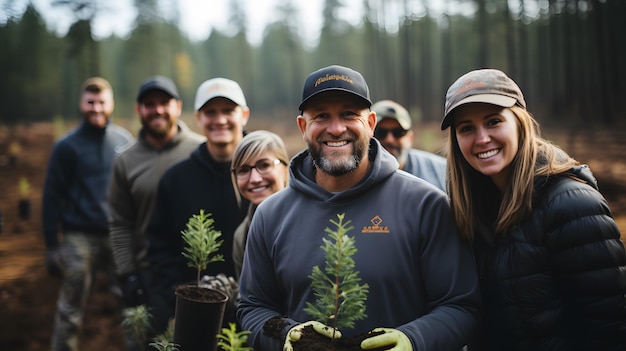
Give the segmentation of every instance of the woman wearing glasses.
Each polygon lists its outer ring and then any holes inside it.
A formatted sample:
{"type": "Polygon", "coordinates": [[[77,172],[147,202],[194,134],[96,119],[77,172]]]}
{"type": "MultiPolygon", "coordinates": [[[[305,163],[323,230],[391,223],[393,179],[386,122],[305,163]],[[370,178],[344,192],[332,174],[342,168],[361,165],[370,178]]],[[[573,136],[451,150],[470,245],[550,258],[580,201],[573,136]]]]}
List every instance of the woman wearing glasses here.
{"type": "Polygon", "coordinates": [[[238,280],[242,268],[245,245],[251,220],[258,205],[268,197],[287,186],[288,180],[288,155],[283,141],[279,136],[269,131],[261,130],[249,133],[243,138],[235,149],[232,161],[232,179],[235,188],[240,191],[236,194],[239,200],[243,197],[251,201],[247,216],[235,231],[233,246],[233,257],[236,276],[238,280]]]}

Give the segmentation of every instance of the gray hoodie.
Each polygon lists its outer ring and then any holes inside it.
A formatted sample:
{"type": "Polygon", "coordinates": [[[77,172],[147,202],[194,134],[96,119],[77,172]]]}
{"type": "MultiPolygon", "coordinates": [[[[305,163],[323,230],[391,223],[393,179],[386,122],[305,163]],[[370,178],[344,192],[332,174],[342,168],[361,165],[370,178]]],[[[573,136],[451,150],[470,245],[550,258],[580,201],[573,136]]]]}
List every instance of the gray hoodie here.
{"type": "Polygon", "coordinates": [[[344,337],[364,333],[378,327],[397,328],[409,337],[415,350],[457,350],[467,343],[478,322],[479,299],[477,275],[470,248],[460,240],[455,228],[446,194],[427,182],[398,169],[398,164],[391,154],[382,151],[379,141],[372,139],[370,146],[371,169],[365,178],[352,188],[338,193],[330,193],[315,183],[313,161],[307,150],[303,151],[291,160],[289,187],[275,194],[259,205],[251,224],[240,283],[241,301],[237,314],[243,328],[252,332],[250,341],[256,350],[281,350],[283,341],[264,336],[262,329],[265,322],[273,316],[287,316],[285,332],[292,326],[313,319],[303,311],[307,301],[315,301],[309,277],[315,264],[324,268],[323,238],[327,236],[324,228],[337,229],[328,221],[343,213],[354,228],[346,234],[354,238],[358,251],[353,257],[362,282],[370,285],[366,308],[367,318],[356,322],[354,329],[342,331],[344,337]]]}

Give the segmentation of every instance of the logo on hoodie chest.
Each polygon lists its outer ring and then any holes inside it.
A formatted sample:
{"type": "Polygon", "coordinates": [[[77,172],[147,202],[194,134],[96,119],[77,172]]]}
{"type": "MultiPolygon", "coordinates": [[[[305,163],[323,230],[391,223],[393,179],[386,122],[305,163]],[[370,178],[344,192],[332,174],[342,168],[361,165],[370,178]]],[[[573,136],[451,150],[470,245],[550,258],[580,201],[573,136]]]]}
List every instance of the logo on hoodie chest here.
{"type": "Polygon", "coordinates": [[[361,233],[377,233],[386,234],[390,233],[389,228],[388,226],[382,225],[383,220],[382,219],[379,215],[376,215],[369,221],[373,224],[370,226],[364,226],[361,231],[361,233]]]}

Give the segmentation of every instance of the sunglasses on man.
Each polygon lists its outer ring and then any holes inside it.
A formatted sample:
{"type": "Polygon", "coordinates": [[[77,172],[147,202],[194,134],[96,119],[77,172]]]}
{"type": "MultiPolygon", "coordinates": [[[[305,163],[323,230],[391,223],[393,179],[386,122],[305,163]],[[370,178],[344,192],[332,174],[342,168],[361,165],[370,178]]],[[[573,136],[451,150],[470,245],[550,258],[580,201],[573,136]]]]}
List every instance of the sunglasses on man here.
{"type": "Polygon", "coordinates": [[[386,138],[389,132],[390,133],[391,132],[394,138],[398,139],[405,136],[406,135],[408,131],[401,128],[394,128],[390,129],[378,127],[376,127],[374,131],[374,137],[380,140],[382,140],[386,138]]]}

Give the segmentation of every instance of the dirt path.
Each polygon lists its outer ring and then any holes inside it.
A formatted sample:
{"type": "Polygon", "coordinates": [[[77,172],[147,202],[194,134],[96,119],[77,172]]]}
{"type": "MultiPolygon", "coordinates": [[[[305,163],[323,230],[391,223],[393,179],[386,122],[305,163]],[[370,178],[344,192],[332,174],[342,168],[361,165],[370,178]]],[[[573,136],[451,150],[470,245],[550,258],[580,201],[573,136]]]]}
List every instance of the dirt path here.
{"type": "MultiPolygon", "coordinates": [[[[20,351],[40,351],[49,350],[51,333],[59,287],[59,280],[49,277],[45,271],[44,260],[45,251],[40,220],[41,189],[43,185],[48,157],[54,139],[52,124],[37,124],[27,127],[20,127],[12,130],[0,129],[0,209],[3,219],[2,231],[0,235],[0,344],[3,350],[20,351]],[[29,180],[31,190],[28,196],[32,204],[32,212],[28,219],[21,219],[18,215],[18,202],[20,198],[17,183],[23,177],[29,180]],[[11,152],[15,153],[15,158],[11,157],[11,152]]],[[[95,287],[95,291],[89,303],[85,323],[81,333],[81,351],[111,351],[124,349],[123,338],[120,325],[121,316],[117,308],[117,301],[107,289],[104,278],[100,277],[95,287]]]]}

